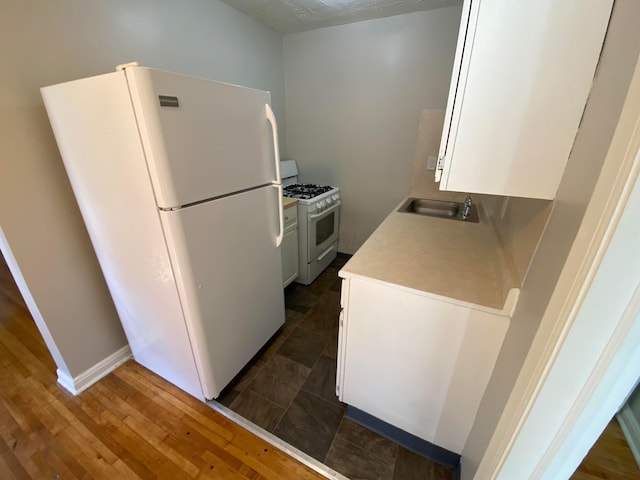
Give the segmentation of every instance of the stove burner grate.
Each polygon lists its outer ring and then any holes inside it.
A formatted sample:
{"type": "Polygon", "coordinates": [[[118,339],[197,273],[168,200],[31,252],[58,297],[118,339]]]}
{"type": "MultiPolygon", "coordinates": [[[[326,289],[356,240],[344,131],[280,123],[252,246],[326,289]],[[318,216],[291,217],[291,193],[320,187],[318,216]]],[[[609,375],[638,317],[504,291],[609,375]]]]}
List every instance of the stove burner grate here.
{"type": "Polygon", "coordinates": [[[310,199],[329,191],[333,188],[329,186],[322,186],[314,184],[293,184],[283,188],[283,192],[284,196],[292,198],[305,199],[310,199]]]}

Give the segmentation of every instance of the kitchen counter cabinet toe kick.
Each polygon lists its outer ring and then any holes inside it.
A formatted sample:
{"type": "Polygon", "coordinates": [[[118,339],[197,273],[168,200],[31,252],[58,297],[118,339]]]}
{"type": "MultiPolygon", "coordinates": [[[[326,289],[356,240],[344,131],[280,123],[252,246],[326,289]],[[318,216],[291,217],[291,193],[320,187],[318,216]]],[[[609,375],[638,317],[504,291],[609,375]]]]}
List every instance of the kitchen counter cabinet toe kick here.
{"type": "Polygon", "coordinates": [[[374,281],[346,277],[342,283],[337,382],[337,390],[340,400],[388,423],[441,447],[457,453],[461,452],[468,436],[509,324],[509,317],[438,300],[374,281]]]}

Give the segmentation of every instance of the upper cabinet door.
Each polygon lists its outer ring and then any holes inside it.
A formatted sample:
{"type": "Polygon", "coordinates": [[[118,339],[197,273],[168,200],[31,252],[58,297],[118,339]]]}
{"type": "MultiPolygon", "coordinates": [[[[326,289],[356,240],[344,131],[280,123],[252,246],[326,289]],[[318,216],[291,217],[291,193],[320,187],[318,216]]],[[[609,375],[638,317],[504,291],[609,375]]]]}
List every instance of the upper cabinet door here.
{"type": "Polygon", "coordinates": [[[441,190],[469,192],[548,199],[555,197],[581,118],[592,83],[612,8],[613,0],[527,0],[512,2],[496,0],[465,0],[436,175],[441,190]]]}

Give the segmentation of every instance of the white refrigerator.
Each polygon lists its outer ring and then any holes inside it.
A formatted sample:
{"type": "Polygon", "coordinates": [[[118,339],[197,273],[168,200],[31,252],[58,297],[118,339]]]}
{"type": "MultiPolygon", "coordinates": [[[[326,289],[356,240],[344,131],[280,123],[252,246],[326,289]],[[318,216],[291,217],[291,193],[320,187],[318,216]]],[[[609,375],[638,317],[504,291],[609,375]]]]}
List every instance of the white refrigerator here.
{"type": "Polygon", "coordinates": [[[284,322],[284,298],[281,280],[282,202],[276,125],[268,92],[132,65],[119,66],[115,72],[42,88],[41,92],[58,146],[82,215],[136,361],[199,399],[214,399],[284,322]]]}

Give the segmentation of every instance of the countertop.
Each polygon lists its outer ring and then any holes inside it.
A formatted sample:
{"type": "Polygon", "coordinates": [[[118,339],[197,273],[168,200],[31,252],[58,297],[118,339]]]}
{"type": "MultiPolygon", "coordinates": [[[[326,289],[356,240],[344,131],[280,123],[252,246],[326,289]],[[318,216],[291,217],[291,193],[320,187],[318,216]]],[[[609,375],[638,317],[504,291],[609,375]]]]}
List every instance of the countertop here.
{"type": "Polygon", "coordinates": [[[298,199],[297,198],[283,197],[283,209],[285,209],[298,203],[298,199]]]}
{"type": "Polygon", "coordinates": [[[404,200],[388,216],[340,271],[341,278],[362,277],[382,281],[405,288],[455,301],[471,307],[476,307],[511,316],[519,291],[512,264],[500,245],[493,227],[484,216],[479,206],[480,224],[398,212],[404,200]]]}

